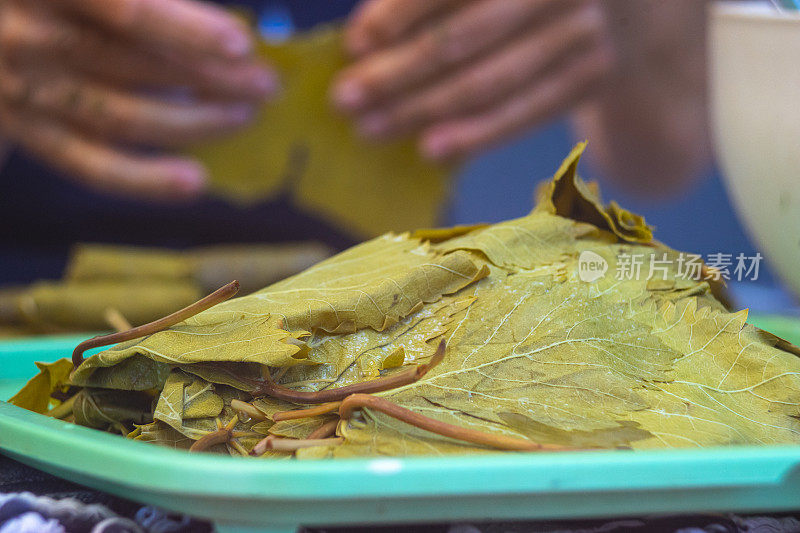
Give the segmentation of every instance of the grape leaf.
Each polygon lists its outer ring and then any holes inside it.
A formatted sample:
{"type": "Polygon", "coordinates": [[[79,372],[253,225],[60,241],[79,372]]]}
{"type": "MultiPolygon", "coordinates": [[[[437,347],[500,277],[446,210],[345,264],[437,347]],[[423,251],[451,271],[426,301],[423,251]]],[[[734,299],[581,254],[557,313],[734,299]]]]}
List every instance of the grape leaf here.
{"type": "Polygon", "coordinates": [[[277,99],[264,105],[254,124],[233,137],[201,145],[191,152],[209,169],[212,187],[217,194],[242,203],[282,198],[361,237],[370,237],[392,230],[407,230],[435,224],[446,191],[448,170],[421,159],[413,138],[378,144],[363,140],[354,132],[350,121],[331,108],[329,93],[334,78],[348,62],[341,41],[340,28],[324,27],[277,45],[259,43],[259,54],[280,72],[282,87],[277,99]]]}
{"type": "Polygon", "coordinates": [[[152,399],[148,394],[136,391],[106,390],[85,388],[76,394],[73,405],[74,420],[76,424],[99,429],[121,430],[126,428],[126,423],[145,424],[152,421],[151,405],[152,399]]]}
{"type": "MultiPolygon", "coordinates": [[[[289,338],[297,339],[293,334],[276,327],[276,321],[269,314],[250,316],[240,312],[237,317],[226,319],[220,314],[221,320],[214,322],[206,322],[202,325],[188,321],[151,336],[122,343],[89,358],[73,373],[73,381],[77,383],[86,382],[99,369],[113,367],[133,357],[144,356],[160,363],[185,365],[193,363],[226,362],[257,363],[276,366],[286,366],[303,363],[307,351],[300,345],[283,342],[289,338]]],[[[306,332],[297,332],[295,336],[305,336],[306,332]]]]}
{"type": "Polygon", "coordinates": [[[39,413],[47,412],[52,401],[51,394],[69,383],[69,375],[72,369],[72,361],[65,358],[52,363],[46,363],[36,362],[39,373],[28,381],[25,386],[10,399],[8,403],[39,413]]]}
{"type": "Polygon", "coordinates": [[[185,419],[206,418],[216,418],[222,413],[225,404],[223,398],[215,393],[214,386],[210,383],[178,370],[173,370],[167,379],[161,392],[152,418],[161,421],[177,429],[182,425],[185,419]]]}

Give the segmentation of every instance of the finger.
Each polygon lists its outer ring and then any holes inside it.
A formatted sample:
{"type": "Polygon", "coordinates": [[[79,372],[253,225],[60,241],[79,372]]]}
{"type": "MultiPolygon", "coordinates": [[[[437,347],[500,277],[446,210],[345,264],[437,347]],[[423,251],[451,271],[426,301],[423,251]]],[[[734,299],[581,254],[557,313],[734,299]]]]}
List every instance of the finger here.
{"type": "Polygon", "coordinates": [[[134,45],[130,42],[115,38],[92,27],[62,17],[56,18],[45,13],[11,7],[0,19],[0,50],[5,60],[15,65],[54,63],[75,68],[90,75],[118,85],[141,87],[184,87],[196,89],[219,98],[258,100],[274,95],[278,85],[276,77],[269,69],[250,60],[223,61],[208,57],[198,58],[192,61],[172,61],[134,45]]]}
{"type": "Polygon", "coordinates": [[[25,149],[34,154],[88,186],[102,191],[157,200],[178,200],[194,197],[203,190],[206,178],[204,169],[193,160],[171,157],[146,157],[127,153],[82,136],[60,124],[47,119],[9,109],[7,106],[0,105],[0,121],[7,132],[11,132],[11,137],[25,149]]]}
{"type": "Polygon", "coordinates": [[[127,81],[138,79],[142,86],[174,84],[180,80],[173,69],[159,68],[155,56],[135,49],[130,43],[114,40],[86,25],[80,25],[64,18],[56,19],[42,14],[20,9],[10,9],[0,20],[0,51],[4,61],[12,65],[21,66],[35,64],[42,65],[46,62],[75,66],[95,73],[100,72],[107,73],[113,79],[127,81]]]}
{"type": "Polygon", "coordinates": [[[122,141],[160,147],[185,145],[229,132],[245,124],[252,119],[254,111],[250,105],[209,102],[183,102],[122,92],[62,73],[50,74],[46,82],[26,77],[6,68],[0,71],[0,92],[8,101],[40,114],[53,114],[94,135],[122,141]]]}
{"type": "Polygon", "coordinates": [[[135,40],[193,55],[210,55],[235,59],[247,56],[253,49],[252,38],[243,23],[224,10],[208,3],[189,0],[55,0],[55,5],[72,12],[79,13],[135,40]]]}
{"type": "Polygon", "coordinates": [[[280,90],[280,81],[276,73],[262,64],[249,61],[232,62],[228,61],[216,61],[212,59],[207,61],[198,68],[196,75],[189,78],[194,80],[190,86],[200,94],[211,99],[242,99],[256,101],[261,101],[274,98],[280,90]]]}
{"type": "Polygon", "coordinates": [[[333,100],[343,111],[357,111],[365,108],[377,101],[414,86],[422,85],[460,63],[491,51],[494,47],[516,35],[523,28],[528,27],[535,18],[574,4],[571,0],[481,0],[467,5],[438,24],[423,30],[412,39],[389,49],[378,51],[345,70],[333,88],[333,100]]]}
{"type": "Polygon", "coordinates": [[[439,160],[458,159],[490,146],[527,128],[551,118],[576,104],[597,88],[604,75],[608,72],[612,63],[611,52],[605,47],[599,47],[573,60],[547,77],[534,83],[492,110],[464,118],[450,120],[432,127],[423,134],[420,147],[423,154],[430,159],[439,160]]]}
{"type": "Polygon", "coordinates": [[[597,43],[604,35],[602,14],[596,5],[587,5],[571,11],[539,31],[519,38],[497,53],[484,58],[438,83],[415,92],[383,110],[380,105],[376,110],[365,115],[359,122],[361,133],[374,139],[381,139],[412,132],[431,123],[477,111],[500,100],[533,81],[536,77],[572,52],[584,49],[593,42],[597,43]]]}
{"type": "Polygon", "coordinates": [[[350,53],[356,56],[360,56],[373,51],[377,48],[385,46],[397,40],[425,21],[456,6],[466,4],[465,0],[372,0],[361,3],[345,28],[344,36],[345,46],[350,53]]]}

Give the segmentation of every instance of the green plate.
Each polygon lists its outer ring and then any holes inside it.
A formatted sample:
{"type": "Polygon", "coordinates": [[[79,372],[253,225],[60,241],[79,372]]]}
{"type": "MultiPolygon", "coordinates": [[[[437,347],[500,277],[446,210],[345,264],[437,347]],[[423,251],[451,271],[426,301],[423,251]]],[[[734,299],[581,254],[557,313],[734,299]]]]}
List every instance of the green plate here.
{"type": "MultiPolygon", "coordinates": [[[[52,474],[130,499],[214,521],[220,531],[294,531],[301,525],[482,520],[603,517],[641,514],[716,511],[782,511],[800,509],[800,446],[772,447],[741,447],[630,452],[624,451],[536,454],[501,453],[481,456],[359,459],[355,460],[271,461],[187,453],[161,448],[55,420],[0,402],[0,446],[2,453],[52,474]]],[[[81,337],[54,337],[17,340],[0,343],[0,398],[9,398],[34,372],[33,361],[51,361],[69,354],[81,337]]],[[[757,317],[752,322],[794,342],[800,342],[800,321],[783,317],[757,317]]]]}

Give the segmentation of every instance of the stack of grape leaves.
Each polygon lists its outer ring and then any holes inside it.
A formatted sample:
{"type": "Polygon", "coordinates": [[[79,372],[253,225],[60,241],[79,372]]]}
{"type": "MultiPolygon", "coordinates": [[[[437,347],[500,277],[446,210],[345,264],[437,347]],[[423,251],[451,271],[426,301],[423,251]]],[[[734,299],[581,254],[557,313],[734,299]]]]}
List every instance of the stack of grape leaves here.
{"type": "Polygon", "coordinates": [[[228,300],[162,331],[118,344],[87,359],[76,370],[68,359],[40,367],[41,371],[11,402],[83,425],[127,434],[131,438],[167,446],[281,458],[309,458],[393,455],[484,453],[499,449],[542,451],[606,448],[698,447],[747,444],[774,445],[800,442],[800,360],[795,346],[746,323],[747,311],[729,312],[713,295],[708,280],[677,275],[678,253],[656,241],[642,219],[613,204],[603,206],[593,185],[584,183],[575,173],[583,145],[574,148],[551,182],[540,188],[538,205],[528,216],[498,224],[381,235],[249,296],[228,300]],[[637,255],[659,259],[664,275],[617,279],[618,257],[637,255]],[[608,263],[606,274],[591,282],[580,279],[579,256],[587,251],[608,263]]]}

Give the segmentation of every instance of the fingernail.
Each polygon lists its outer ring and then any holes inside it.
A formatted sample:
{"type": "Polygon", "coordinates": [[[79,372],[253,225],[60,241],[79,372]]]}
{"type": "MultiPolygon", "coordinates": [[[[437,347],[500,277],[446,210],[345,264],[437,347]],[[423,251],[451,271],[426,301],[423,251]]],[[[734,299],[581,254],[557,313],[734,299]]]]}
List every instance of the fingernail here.
{"type": "Polygon", "coordinates": [[[440,160],[445,159],[452,153],[452,143],[447,135],[438,132],[427,135],[422,139],[420,150],[425,158],[433,160],[440,160]]]}
{"type": "Polygon", "coordinates": [[[360,134],[365,137],[372,138],[380,138],[384,137],[389,133],[390,125],[387,116],[381,113],[371,113],[358,122],[358,129],[360,134]]]}
{"type": "Polygon", "coordinates": [[[333,94],[334,102],[342,109],[352,111],[357,109],[364,104],[365,97],[365,93],[361,84],[353,80],[346,79],[339,82],[335,85],[333,94]]]}
{"type": "Polygon", "coordinates": [[[222,46],[227,55],[236,58],[247,55],[252,50],[252,44],[250,36],[243,32],[238,30],[234,30],[225,33],[223,37],[222,46]]]}

